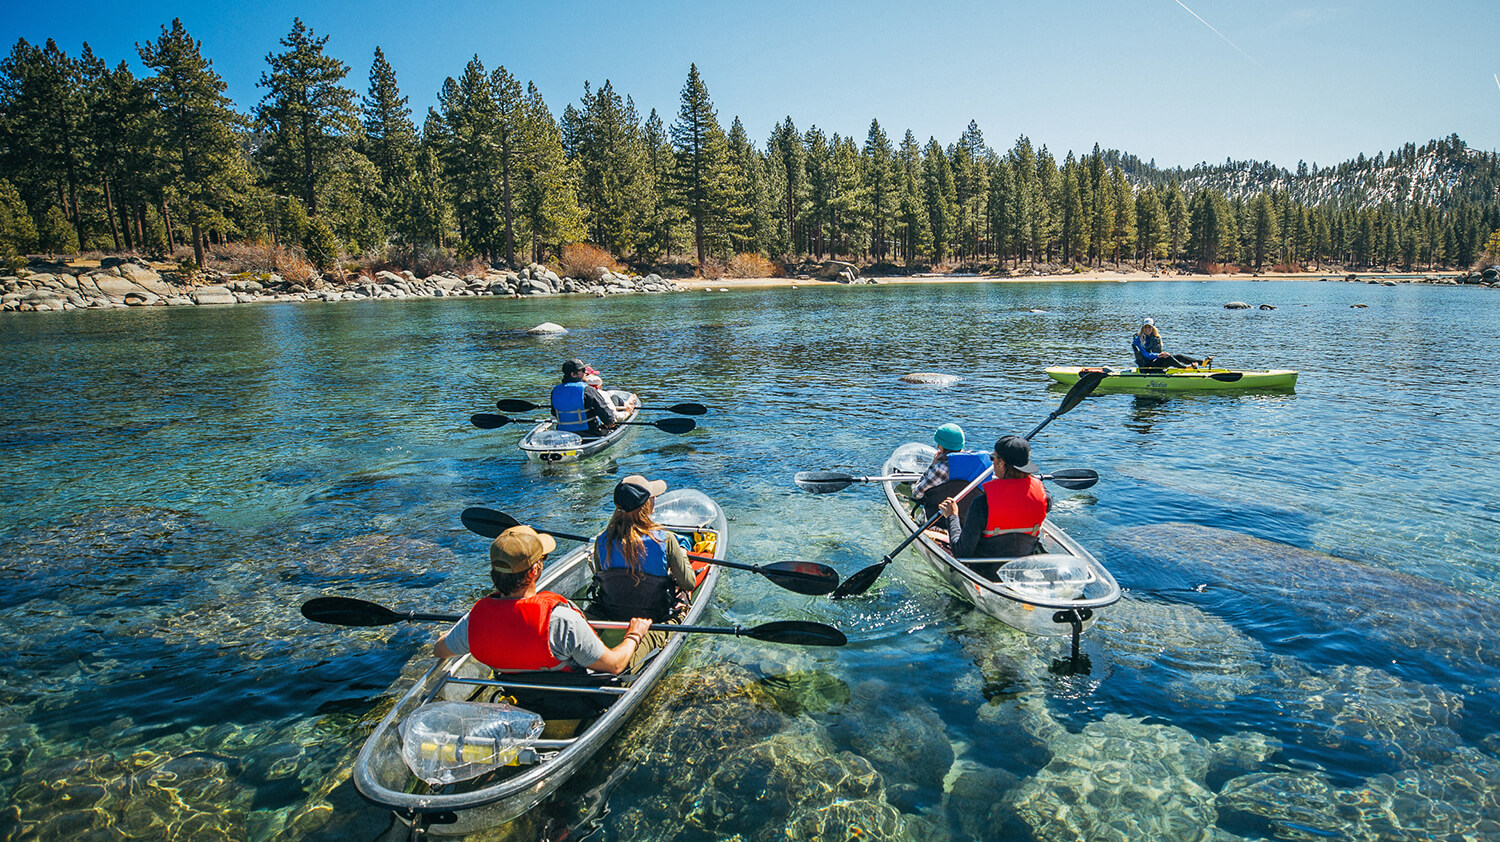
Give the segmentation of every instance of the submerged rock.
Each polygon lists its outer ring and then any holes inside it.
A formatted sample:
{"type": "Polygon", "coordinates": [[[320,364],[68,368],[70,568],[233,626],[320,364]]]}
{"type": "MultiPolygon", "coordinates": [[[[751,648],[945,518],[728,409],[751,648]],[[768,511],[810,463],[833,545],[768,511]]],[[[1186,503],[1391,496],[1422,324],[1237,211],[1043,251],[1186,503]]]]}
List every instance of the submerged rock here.
{"type": "Polygon", "coordinates": [[[532,335],[558,335],[568,333],[568,330],[557,324],[549,322],[545,322],[529,329],[525,332],[532,335]]]}
{"type": "Polygon", "coordinates": [[[947,386],[955,384],[961,380],[958,376],[940,373],[919,372],[906,374],[898,378],[900,382],[916,384],[947,386]]]}

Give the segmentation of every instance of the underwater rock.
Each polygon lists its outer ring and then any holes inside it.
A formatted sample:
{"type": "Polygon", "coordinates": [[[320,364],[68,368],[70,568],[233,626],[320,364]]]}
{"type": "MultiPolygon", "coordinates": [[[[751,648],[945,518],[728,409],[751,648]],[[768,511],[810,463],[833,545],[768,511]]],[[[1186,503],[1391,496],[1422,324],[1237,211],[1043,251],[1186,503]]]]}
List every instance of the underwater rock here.
{"type": "Polygon", "coordinates": [[[559,335],[568,333],[568,330],[557,324],[549,322],[545,322],[531,328],[525,332],[531,335],[559,335]]]}
{"type": "Polygon", "coordinates": [[[1254,824],[1267,835],[1292,839],[1316,838],[1366,840],[1495,839],[1500,832],[1500,762],[1470,749],[1461,761],[1371,777],[1355,788],[1339,789],[1317,772],[1283,772],[1249,775],[1229,781],[1216,800],[1219,811],[1231,824],[1254,824]]]}
{"type": "Polygon", "coordinates": [[[1165,660],[1171,664],[1166,683],[1158,685],[1159,692],[1177,702],[1197,706],[1223,705],[1254,691],[1260,681],[1265,647],[1223,620],[1192,607],[1138,598],[1124,600],[1110,609],[1110,623],[1097,625],[1091,632],[1119,667],[1152,672],[1165,660]]]}
{"type": "Polygon", "coordinates": [[[940,373],[919,372],[902,375],[898,380],[904,383],[946,386],[956,384],[960,380],[959,376],[940,373]]]}
{"type": "Polygon", "coordinates": [[[1229,619],[1253,617],[1245,632],[1274,650],[1310,663],[1356,663],[1429,684],[1451,682],[1455,672],[1495,684],[1500,665],[1500,649],[1475,645],[1475,641],[1500,639],[1500,605],[1455,591],[1435,582],[1367,564],[1220,529],[1179,523],[1121,529],[1108,536],[1112,561],[1130,559],[1135,573],[1131,587],[1168,594],[1174,600],[1229,619]]]}
{"type": "Polygon", "coordinates": [[[1120,840],[1205,839],[1215,824],[1214,796],[1204,783],[1213,756],[1210,744],[1175,726],[1150,724],[1117,714],[1107,714],[1102,721],[1090,723],[1077,735],[1058,726],[1041,728],[1054,755],[1051,762],[1011,794],[1011,803],[1038,840],[1120,840]]]}
{"type": "Polygon", "coordinates": [[[931,706],[911,694],[899,691],[882,681],[870,680],[857,685],[852,691],[853,700],[830,732],[836,742],[867,758],[892,786],[903,784],[934,793],[940,792],[942,784],[954,760],[954,753],[946,734],[946,723],[931,706]]]}

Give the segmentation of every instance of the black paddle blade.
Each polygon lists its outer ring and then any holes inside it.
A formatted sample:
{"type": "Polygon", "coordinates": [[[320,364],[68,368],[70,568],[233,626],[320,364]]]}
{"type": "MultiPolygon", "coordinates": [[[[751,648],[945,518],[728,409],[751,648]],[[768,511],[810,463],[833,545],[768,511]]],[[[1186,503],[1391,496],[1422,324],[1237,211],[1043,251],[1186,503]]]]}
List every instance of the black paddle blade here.
{"type": "Polygon", "coordinates": [[[652,426],[655,426],[668,433],[677,434],[686,433],[696,428],[696,422],[688,418],[670,418],[652,422],[645,422],[652,426]]]}
{"type": "Polygon", "coordinates": [[[802,471],[794,475],[794,483],[804,490],[817,494],[837,492],[844,489],[859,479],[846,473],[819,471],[802,471]]]}
{"type": "Polygon", "coordinates": [[[1216,372],[1208,375],[1210,379],[1223,382],[1234,382],[1239,380],[1244,376],[1242,372],[1216,372]]]}
{"type": "Polygon", "coordinates": [[[504,513],[481,507],[470,507],[462,511],[460,518],[462,524],[471,531],[486,538],[496,538],[505,530],[521,524],[515,519],[504,513]]]}
{"type": "MultiPolygon", "coordinates": [[[[696,403],[680,403],[663,409],[665,411],[683,415],[704,415],[708,410],[707,406],[696,403]]],[[[656,410],[656,407],[640,407],[644,409],[656,410]]]]}
{"type": "Polygon", "coordinates": [[[392,624],[407,618],[383,606],[363,600],[345,597],[319,597],[307,601],[301,607],[301,613],[305,618],[316,622],[347,626],[375,626],[392,624]]]}
{"type": "Polygon", "coordinates": [[[470,420],[473,425],[482,429],[492,429],[504,426],[511,423],[511,419],[502,415],[480,413],[472,415],[470,420]]]}
{"type": "Polygon", "coordinates": [[[496,402],[496,407],[502,412],[528,412],[535,409],[546,408],[540,405],[527,401],[515,399],[503,399],[496,402]]]}
{"type": "Polygon", "coordinates": [[[1091,487],[1097,483],[1099,478],[1097,472],[1087,469],[1063,469],[1042,477],[1064,488],[1075,489],[1085,489],[1091,487]]]}
{"type": "Polygon", "coordinates": [[[890,561],[887,559],[865,568],[844,580],[842,584],[832,592],[831,598],[837,599],[865,593],[874,584],[890,561]]]}
{"type": "Polygon", "coordinates": [[[1102,371],[1084,372],[1072,388],[1066,393],[1062,402],[1053,416],[1061,416],[1075,407],[1085,398],[1106,378],[1107,374],[1102,371]]]}
{"type": "Polygon", "coordinates": [[[762,641],[785,644],[827,646],[844,646],[847,642],[847,636],[836,628],[823,624],[806,621],[774,621],[748,629],[737,629],[736,634],[762,641]]]}
{"type": "Polygon", "coordinates": [[[838,573],[831,567],[818,563],[802,561],[788,561],[758,566],[757,571],[779,586],[791,591],[803,594],[819,596],[828,594],[839,586],[840,580],[838,573]]]}

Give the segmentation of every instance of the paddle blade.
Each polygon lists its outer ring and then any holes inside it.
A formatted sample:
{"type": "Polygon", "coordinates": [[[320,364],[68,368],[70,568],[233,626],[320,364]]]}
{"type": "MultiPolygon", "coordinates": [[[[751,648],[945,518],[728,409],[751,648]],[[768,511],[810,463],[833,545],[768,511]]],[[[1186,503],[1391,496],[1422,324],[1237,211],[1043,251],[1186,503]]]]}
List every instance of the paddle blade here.
{"type": "Polygon", "coordinates": [[[521,524],[513,518],[504,513],[481,507],[471,507],[465,509],[461,514],[460,518],[463,525],[471,531],[486,538],[495,538],[507,529],[521,524]]]}
{"type": "Polygon", "coordinates": [[[704,415],[709,410],[705,405],[696,403],[681,403],[665,408],[665,411],[685,415],[704,415]]]}
{"type": "Polygon", "coordinates": [[[1102,371],[1084,372],[1065,395],[1063,400],[1058,409],[1053,413],[1053,417],[1062,415],[1074,408],[1085,398],[1106,378],[1107,374],[1102,371]]]}
{"type": "Polygon", "coordinates": [[[1099,478],[1097,472],[1087,469],[1064,469],[1045,476],[1043,478],[1065,488],[1074,489],[1085,489],[1091,487],[1097,483],[1099,478]]]}
{"type": "Polygon", "coordinates": [[[785,644],[827,646],[843,646],[848,642],[845,634],[832,626],[808,621],[774,621],[749,629],[738,630],[737,633],[762,641],[785,644]]]}
{"type": "Polygon", "coordinates": [[[846,473],[819,471],[802,471],[794,475],[794,483],[804,490],[817,494],[837,492],[844,489],[858,479],[846,473]]]}
{"type": "Polygon", "coordinates": [[[1223,382],[1234,382],[1239,380],[1244,376],[1243,372],[1217,372],[1209,375],[1210,379],[1223,382]]]}
{"type": "Polygon", "coordinates": [[[528,412],[535,409],[546,408],[540,405],[527,401],[515,399],[503,399],[496,402],[497,408],[502,412],[528,412]]]}
{"type": "Polygon", "coordinates": [[[691,419],[685,418],[670,418],[648,423],[668,433],[677,434],[686,433],[696,428],[696,422],[691,419]]]}
{"type": "Polygon", "coordinates": [[[506,416],[482,413],[472,415],[470,420],[473,425],[482,429],[492,429],[504,426],[511,423],[511,419],[506,416]]]}
{"type": "Polygon", "coordinates": [[[347,626],[375,626],[393,624],[406,618],[383,606],[368,601],[345,597],[320,597],[309,600],[302,605],[301,612],[304,617],[315,622],[347,626]]]}
{"type": "Polygon", "coordinates": [[[872,586],[882,573],[886,565],[890,563],[888,559],[862,569],[846,579],[832,593],[830,597],[836,599],[863,594],[872,586]]]}
{"type": "Polygon", "coordinates": [[[838,573],[831,567],[818,563],[802,561],[788,561],[758,566],[757,571],[779,586],[791,591],[803,594],[819,596],[828,594],[839,586],[840,580],[838,573]]]}

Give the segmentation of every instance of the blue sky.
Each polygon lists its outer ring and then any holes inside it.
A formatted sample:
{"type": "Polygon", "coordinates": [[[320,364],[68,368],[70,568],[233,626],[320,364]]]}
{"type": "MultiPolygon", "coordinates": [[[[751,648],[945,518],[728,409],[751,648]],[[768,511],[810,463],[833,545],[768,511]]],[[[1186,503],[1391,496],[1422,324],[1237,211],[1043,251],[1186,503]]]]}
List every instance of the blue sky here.
{"type": "Polygon", "coordinates": [[[328,40],[328,51],[351,66],[348,85],[363,94],[375,46],[382,46],[419,121],[446,77],[459,75],[471,56],[537,84],[555,114],[580,97],[584,82],[610,81],[645,114],[655,107],[670,124],[690,63],[697,62],[725,126],[737,115],[759,144],[781,118],[863,140],[874,117],[897,142],[908,128],[924,143],[930,135],[948,145],[975,119],[990,144],[1004,151],[1023,133],[1058,154],[1111,146],[1166,166],[1255,158],[1294,168],[1299,160],[1327,165],[1455,133],[1477,149],[1500,149],[1500,15],[1492,0],[1308,3],[1283,0],[1110,0],[1016,3],[951,0],[716,4],[709,2],[445,2],[267,0],[259,3],[143,0],[130,4],[89,0],[9,0],[0,6],[0,36],[7,51],[19,36],[40,43],[50,37],[75,56],[85,41],[111,65],[125,58],[142,74],[133,46],[179,16],[228,84],[228,94],[247,112],[261,99],[258,78],[296,15],[328,40]]]}

